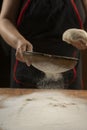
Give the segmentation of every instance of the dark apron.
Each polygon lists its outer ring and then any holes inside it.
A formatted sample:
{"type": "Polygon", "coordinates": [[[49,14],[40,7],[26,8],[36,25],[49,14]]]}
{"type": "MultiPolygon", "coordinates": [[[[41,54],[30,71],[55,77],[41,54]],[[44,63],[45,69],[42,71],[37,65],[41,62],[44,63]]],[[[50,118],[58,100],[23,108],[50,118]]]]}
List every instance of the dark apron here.
{"type": "MultiPolygon", "coordinates": [[[[83,24],[83,22],[77,7],[74,1],[75,0],[31,0],[27,0],[24,5],[21,12],[20,13],[19,18],[17,24],[19,32],[28,40],[32,43],[34,51],[41,52],[49,54],[53,54],[58,55],[72,57],[76,57],[80,59],[80,54],[79,50],[74,47],[73,46],[68,44],[63,41],[62,40],[62,35],[64,31],[70,28],[82,28],[83,24]]],[[[37,83],[45,77],[45,74],[41,71],[37,69],[32,66],[28,67],[25,63],[22,63],[17,61],[15,62],[14,71],[14,84],[12,84],[13,87],[17,87],[34,88],[38,88],[37,83]]],[[[81,66],[80,61],[79,59],[77,66],[73,69],[62,74],[64,78],[64,88],[77,89],[81,89],[81,80],[82,82],[81,75],[81,66]]]]}

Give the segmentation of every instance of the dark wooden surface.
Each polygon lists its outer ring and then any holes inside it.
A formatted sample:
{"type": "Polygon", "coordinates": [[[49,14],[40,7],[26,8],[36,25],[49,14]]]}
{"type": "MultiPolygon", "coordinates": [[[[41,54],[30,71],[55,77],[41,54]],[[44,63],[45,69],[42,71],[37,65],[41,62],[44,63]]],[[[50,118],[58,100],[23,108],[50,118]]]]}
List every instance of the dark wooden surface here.
{"type": "Polygon", "coordinates": [[[50,92],[48,91],[53,92],[58,92],[63,93],[67,95],[81,98],[86,99],[87,99],[87,90],[69,90],[55,89],[15,89],[11,88],[13,89],[9,88],[0,88],[0,95],[6,95],[13,96],[17,96],[21,95],[30,94],[36,92],[50,92]]]}

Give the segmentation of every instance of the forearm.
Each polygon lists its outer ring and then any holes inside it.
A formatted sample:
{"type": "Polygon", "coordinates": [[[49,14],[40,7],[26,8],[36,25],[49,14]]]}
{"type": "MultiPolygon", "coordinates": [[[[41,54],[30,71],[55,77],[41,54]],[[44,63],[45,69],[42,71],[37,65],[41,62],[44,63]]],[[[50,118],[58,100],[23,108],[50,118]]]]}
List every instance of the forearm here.
{"type": "Polygon", "coordinates": [[[19,33],[15,26],[12,22],[9,22],[11,21],[5,18],[1,18],[0,21],[0,33],[1,35],[8,44],[12,47],[16,49],[19,42],[25,40],[23,36],[19,33]]]}
{"type": "Polygon", "coordinates": [[[20,40],[24,41],[25,39],[23,37],[18,31],[15,25],[17,17],[19,10],[18,12],[20,5],[20,0],[9,0],[11,1],[7,0],[3,0],[2,8],[0,16],[0,33],[4,40],[11,46],[16,49],[18,44],[20,40]]]}
{"type": "MultiPolygon", "coordinates": [[[[0,33],[3,38],[6,42],[7,43],[12,47],[15,49],[16,49],[16,53],[15,54],[17,59],[23,62],[26,62],[23,56],[23,52],[27,50],[30,51],[32,51],[33,48],[31,43],[22,36],[19,32],[16,26],[15,25],[17,17],[19,13],[19,10],[21,2],[20,0],[3,0],[2,11],[1,9],[0,20],[0,33]]],[[[28,60],[27,63],[28,65],[28,60]]]]}
{"type": "Polygon", "coordinates": [[[82,0],[82,1],[84,8],[86,16],[87,18],[87,0],[82,0]]]}
{"type": "Polygon", "coordinates": [[[82,0],[85,12],[85,16],[86,16],[84,24],[84,28],[87,32],[87,0],[82,0]]]}
{"type": "Polygon", "coordinates": [[[12,47],[15,49],[16,49],[16,54],[15,54],[17,59],[20,61],[28,63],[26,64],[29,65],[30,65],[30,61],[26,61],[23,56],[23,52],[27,50],[30,51],[32,51],[32,44],[28,41],[20,34],[15,26],[9,19],[3,18],[0,20],[0,31],[1,35],[6,42],[12,47]]]}

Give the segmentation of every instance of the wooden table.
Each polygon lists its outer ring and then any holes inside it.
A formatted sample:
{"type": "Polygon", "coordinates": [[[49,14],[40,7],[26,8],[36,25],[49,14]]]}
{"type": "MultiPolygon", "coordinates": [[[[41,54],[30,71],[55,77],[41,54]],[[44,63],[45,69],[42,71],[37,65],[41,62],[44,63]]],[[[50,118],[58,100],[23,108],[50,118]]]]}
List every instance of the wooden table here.
{"type": "Polygon", "coordinates": [[[17,89],[3,88],[5,89],[0,89],[0,130],[87,130],[87,91],[85,90],[63,90],[57,89],[53,90],[45,89],[46,90],[38,89],[17,89]]]}

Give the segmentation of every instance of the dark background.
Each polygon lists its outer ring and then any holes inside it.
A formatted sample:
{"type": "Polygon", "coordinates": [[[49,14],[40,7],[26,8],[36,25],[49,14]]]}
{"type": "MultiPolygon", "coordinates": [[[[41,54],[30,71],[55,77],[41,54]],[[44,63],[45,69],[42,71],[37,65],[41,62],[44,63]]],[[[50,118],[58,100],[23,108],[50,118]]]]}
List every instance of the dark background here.
{"type": "Polygon", "coordinates": [[[9,87],[10,85],[10,56],[5,53],[5,51],[2,46],[3,41],[1,40],[1,36],[0,39],[0,87],[9,87]]]}

